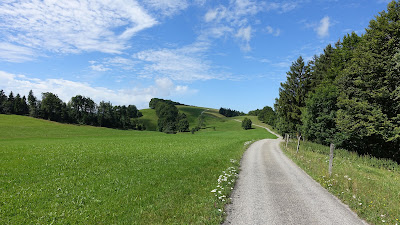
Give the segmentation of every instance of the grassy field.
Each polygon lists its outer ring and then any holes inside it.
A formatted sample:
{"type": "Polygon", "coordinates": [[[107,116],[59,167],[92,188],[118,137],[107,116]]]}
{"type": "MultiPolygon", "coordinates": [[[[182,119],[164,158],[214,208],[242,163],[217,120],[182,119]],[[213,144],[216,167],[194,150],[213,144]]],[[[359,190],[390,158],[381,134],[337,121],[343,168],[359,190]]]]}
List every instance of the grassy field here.
{"type": "MultiPolygon", "coordinates": [[[[362,218],[368,222],[374,224],[400,224],[400,166],[393,161],[373,158],[368,156],[362,156],[340,149],[336,149],[334,159],[332,176],[330,177],[328,172],[329,164],[329,147],[324,146],[308,142],[301,142],[299,153],[296,155],[296,149],[297,141],[289,142],[288,149],[283,151],[315,180],[346,204],[362,218]]],[[[281,149],[285,149],[283,144],[281,149]]]]}
{"type": "Polygon", "coordinates": [[[263,129],[242,130],[238,122],[207,116],[206,122],[209,128],[193,133],[179,133],[175,135],[146,131],[126,131],[92,127],[60,124],[21,116],[0,115],[0,224],[94,224],[162,224],[219,224],[224,216],[216,207],[216,198],[211,192],[216,186],[221,172],[232,166],[232,159],[238,161],[243,153],[245,141],[275,137],[263,129]]]}

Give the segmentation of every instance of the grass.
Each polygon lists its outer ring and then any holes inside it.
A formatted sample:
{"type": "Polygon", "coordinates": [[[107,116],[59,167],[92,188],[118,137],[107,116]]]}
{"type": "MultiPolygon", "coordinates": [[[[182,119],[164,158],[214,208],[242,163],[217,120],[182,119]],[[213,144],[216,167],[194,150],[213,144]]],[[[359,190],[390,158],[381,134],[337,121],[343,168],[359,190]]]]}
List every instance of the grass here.
{"type": "Polygon", "coordinates": [[[222,212],[218,211],[218,202],[211,190],[215,189],[222,171],[232,166],[231,159],[239,161],[242,155],[245,141],[275,137],[263,129],[243,130],[238,122],[227,120],[217,120],[208,116],[206,122],[211,126],[215,126],[217,130],[205,129],[194,134],[184,133],[169,135],[163,133],[146,131],[126,131],[92,127],[60,124],[21,116],[7,115],[0,115],[0,224],[94,224],[219,224],[223,218],[222,212]]]}
{"type": "Polygon", "coordinates": [[[285,151],[284,145],[282,145],[284,152],[316,181],[318,182],[330,192],[339,198],[362,218],[372,224],[381,224],[385,223],[392,224],[400,224],[400,167],[397,163],[390,160],[380,159],[367,156],[360,156],[354,153],[341,149],[335,149],[332,176],[329,176],[328,170],[329,158],[329,147],[309,142],[301,142],[299,153],[296,155],[296,148],[297,142],[294,141],[289,143],[288,147],[285,151]]]}
{"type": "Polygon", "coordinates": [[[192,128],[198,125],[198,118],[202,113],[202,112],[207,109],[201,107],[185,106],[181,105],[183,106],[177,106],[178,109],[180,113],[185,113],[186,115],[191,128],[192,128]]]}
{"type": "Polygon", "coordinates": [[[226,118],[225,116],[220,114],[219,111],[220,110],[208,108],[204,113],[207,115],[208,115],[218,118],[222,119],[226,118]]]}
{"type": "Polygon", "coordinates": [[[248,118],[252,121],[252,124],[265,127],[269,128],[270,130],[278,134],[279,132],[273,127],[268,124],[264,123],[263,122],[259,120],[257,116],[238,116],[233,118],[241,121],[245,118],[247,117],[248,118]]]}
{"type": "Polygon", "coordinates": [[[157,129],[157,122],[158,118],[154,109],[150,109],[150,108],[148,109],[141,109],[140,112],[142,112],[143,116],[138,119],[139,121],[143,122],[146,128],[146,130],[151,131],[156,131],[157,129]]]}
{"type": "MultiPolygon", "coordinates": [[[[191,106],[184,106],[178,105],[177,107],[180,113],[185,113],[188,119],[191,128],[197,126],[198,122],[198,118],[201,114],[206,108],[191,106]]],[[[156,131],[157,129],[157,124],[158,118],[154,109],[143,109],[139,111],[141,111],[143,115],[140,119],[138,120],[143,122],[146,127],[147,131],[156,131]]]]}

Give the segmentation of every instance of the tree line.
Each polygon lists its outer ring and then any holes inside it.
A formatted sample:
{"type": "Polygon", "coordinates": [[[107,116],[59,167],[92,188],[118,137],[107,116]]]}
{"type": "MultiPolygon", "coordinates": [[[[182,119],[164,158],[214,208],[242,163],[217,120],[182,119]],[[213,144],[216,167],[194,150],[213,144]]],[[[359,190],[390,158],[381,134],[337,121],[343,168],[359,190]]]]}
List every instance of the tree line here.
{"type": "Polygon", "coordinates": [[[168,133],[172,134],[178,132],[189,132],[189,123],[186,114],[182,113],[179,113],[178,109],[177,109],[176,105],[183,105],[183,104],[169,100],[166,100],[157,98],[153,98],[149,103],[149,107],[155,110],[158,117],[158,130],[161,132],[168,133]]]}
{"type": "Polygon", "coordinates": [[[275,123],[276,118],[276,114],[274,110],[270,106],[266,106],[262,109],[258,109],[250,111],[248,113],[249,116],[257,116],[259,120],[265,123],[273,126],[275,123]]]}
{"type": "Polygon", "coordinates": [[[67,103],[63,102],[57,95],[50,92],[42,93],[42,97],[40,101],[34,95],[32,89],[29,93],[27,99],[25,96],[21,97],[19,93],[14,97],[12,90],[8,96],[5,94],[3,90],[0,90],[0,113],[5,114],[11,114],[24,115],[64,123],[90,125],[104,127],[122,129],[146,130],[145,125],[136,119],[142,116],[142,114],[135,105],[121,106],[114,106],[109,102],[102,101],[98,104],[88,97],[80,95],[71,98],[71,100],[67,103]]]}
{"type": "Polygon", "coordinates": [[[370,23],[364,34],[360,36],[355,33],[347,34],[333,46],[328,44],[322,53],[306,63],[301,56],[292,64],[287,74],[287,81],[282,83],[274,106],[276,114],[276,119],[273,124],[281,134],[301,135],[309,140],[326,145],[333,142],[340,147],[363,154],[368,154],[378,157],[390,158],[400,162],[400,25],[400,1],[393,1],[388,4],[387,11],[380,12],[370,23]]]}
{"type": "Polygon", "coordinates": [[[245,115],[245,113],[235,110],[233,110],[229,108],[222,108],[222,106],[219,110],[219,112],[220,114],[225,116],[228,117],[243,116],[245,115]]]}

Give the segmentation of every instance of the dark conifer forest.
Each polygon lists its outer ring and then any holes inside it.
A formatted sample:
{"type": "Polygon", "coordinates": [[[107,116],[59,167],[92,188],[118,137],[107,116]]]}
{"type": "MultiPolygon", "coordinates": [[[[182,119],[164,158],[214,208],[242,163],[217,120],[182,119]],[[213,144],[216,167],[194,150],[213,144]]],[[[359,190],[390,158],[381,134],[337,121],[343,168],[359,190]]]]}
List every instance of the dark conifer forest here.
{"type": "Polygon", "coordinates": [[[400,163],[400,2],[392,1],[388,6],[387,11],[380,12],[370,23],[364,34],[360,36],[355,33],[347,34],[333,46],[328,44],[322,53],[306,63],[301,56],[294,62],[287,73],[287,81],[281,84],[278,97],[275,104],[276,119],[273,124],[281,134],[301,135],[309,140],[326,145],[333,143],[340,147],[363,154],[368,154],[378,157],[391,158],[400,163]]]}

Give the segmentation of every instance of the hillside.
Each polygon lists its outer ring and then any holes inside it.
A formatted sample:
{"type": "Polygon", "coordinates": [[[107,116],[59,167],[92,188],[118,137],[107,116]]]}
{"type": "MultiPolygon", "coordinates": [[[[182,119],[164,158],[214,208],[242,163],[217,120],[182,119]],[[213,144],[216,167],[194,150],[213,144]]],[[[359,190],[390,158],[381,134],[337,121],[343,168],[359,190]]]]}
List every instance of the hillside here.
{"type": "MultiPolygon", "coordinates": [[[[220,121],[222,122],[226,117],[218,113],[218,110],[201,107],[191,106],[179,105],[175,107],[177,107],[180,113],[185,113],[188,119],[190,125],[190,129],[196,127],[198,124],[198,120],[199,116],[203,113],[206,117],[206,119],[205,120],[210,122],[212,121],[216,122],[220,121]]],[[[144,115],[138,120],[145,124],[147,130],[150,131],[156,131],[157,129],[157,122],[158,118],[154,109],[143,109],[139,111],[144,115]]]]}
{"type": "Polygon", "coordinates": [[[139,111],[144,115],[137,120],[142,121],[148,131],[156,131],[157,127],[157,120],[158,118],[154,109],[150,109],[151,108],[147,109],[143,109],[139,111]]]}
{"type": "MultiPolygon", "coordinates": [[[[63,224],[163,224],[220,224],[223,218],[221,209],[225,203],[216,198],[211,192],[218,184],[218,177],[229,168],[237,167],[247,143],[252,140],[275,137],[263,129],[243,130],[238,122],[231,120],[225,120],[210,115],[206,116],[207,129],[202,129],[194,134],[189,132],[170,135],[160,132],[125,130],[63,124],[22,116],[0,114],[0,224],[46,224],[50,223],[63,224]]],[[[183,108],[192,115],[198,115],[199,110],[183,108]]]]}

